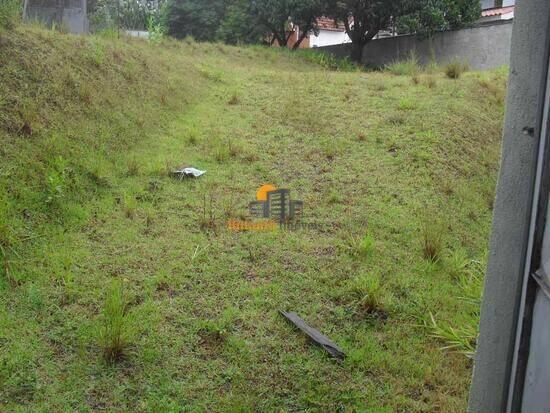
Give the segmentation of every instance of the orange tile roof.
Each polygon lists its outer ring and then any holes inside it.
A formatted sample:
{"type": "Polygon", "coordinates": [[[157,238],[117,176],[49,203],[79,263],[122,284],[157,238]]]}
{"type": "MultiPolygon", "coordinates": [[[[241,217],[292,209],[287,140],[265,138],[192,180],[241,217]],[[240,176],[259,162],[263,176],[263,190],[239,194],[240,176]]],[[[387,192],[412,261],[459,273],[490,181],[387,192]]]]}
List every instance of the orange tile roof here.
{"type": "Polygon", "coordinates": [[[317,19],[317,22],[319,29],[323,30],[332,31],[336,31],[341,32],[345,31],[345,27],[343,23],[340,23],[340,21],[337,25],[334,20],[331,18],[325,17],[321,17],[317,19]]]}

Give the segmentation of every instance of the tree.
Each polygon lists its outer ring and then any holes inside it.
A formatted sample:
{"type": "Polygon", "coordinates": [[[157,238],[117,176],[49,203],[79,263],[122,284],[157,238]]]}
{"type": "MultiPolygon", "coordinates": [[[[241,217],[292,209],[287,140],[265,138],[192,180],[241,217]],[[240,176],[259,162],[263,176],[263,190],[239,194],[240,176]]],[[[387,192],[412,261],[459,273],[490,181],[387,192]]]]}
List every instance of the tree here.
{"type": "Polygon", "coordinates": [[[270,32],[264,27],[258,24],[252,13],[250,5],[250,0],[233,0],[227,7],[224,20],[218,30],[218,38],[226,43],[233,44],[255,44],[264,42],[268,39],[270,32]]]}
{"type": "Polygon", "coordinates": [[[415,33],[427,35],[429,38],[438,31],[451,30],[457,29],[468,26],[478,20],[481,14],[481,6],[479,0],[419,0],[416,9],[411,13],[401,17],[397,20],[399,33],[415,33]]]}
{"type": "Polygon", "coordinates": [[[175,37],[180,38],[191,36],[201,41],[212,41],[217,40],[218,31],[224,19],[227,5],[227,1],[221,0],[169,0],[167,7],[165,18],[165,25],[169,34],[175,37]]]}
{"type": "Polygon", "coordinates": [[[286,47],[292,34],[292,26],[299,26],[301,34],[294,45],[294,48],[298,48],[301,43],[311,31],[318,33],[317,18],[325,13],[326,9],[326,0],[250,0],[250,12],[255,19],[257,24],[269,31],[272,37],[272,43],[276,42],[282,47],[286,47]]]}
{"type": "Polygon", "coordinates": [[[329,3],[327,0],[303,0],[298,2],[291,17],[293,24],[297,25],[300,30],[300,34],[293,48],[297,49],[306,37],[312,33],[319,35],[318,18],[324,15],[328,11],[329,3]]]}
{"type": "Polygon", "coordinates": [[[344,24],[346,32],[352,42],[352,48],[351,57],[353,61],[360,63],[362,59],[364,46],[369,42],[377,35],[379,31],[389,27],[394,20],[398,17],[409,13],[414,10],[414,4],[418,2],[415,0],[334,0],[329,10],[329,16],[344,24]]]}
{"type": "Polygon", "coordinates": [[[158,15],[164,4],[164,0],[88,0],[87,6],[92,24],[96,30],[117,28],[121,29],[138,30],[146,30],[150,19],[158,15]]]}

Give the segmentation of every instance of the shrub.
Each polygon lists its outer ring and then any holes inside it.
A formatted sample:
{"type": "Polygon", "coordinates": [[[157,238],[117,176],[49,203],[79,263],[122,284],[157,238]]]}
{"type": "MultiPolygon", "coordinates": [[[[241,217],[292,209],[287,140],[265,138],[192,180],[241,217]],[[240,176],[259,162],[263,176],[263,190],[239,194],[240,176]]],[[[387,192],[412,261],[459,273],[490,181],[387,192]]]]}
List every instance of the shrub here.
{"type": "Polygon", "coordinates": [[[20,14],[22,9],[22,5],[20,0],[0,0],[0,29],[10,29],[17,21],[20,17],[20,14]]]}
{"type": "Polygon", "coordinates": [[[404,60],[396,61],[386,66],[385,70],[395,75],[400,75],[415,76],[422,70],[415,52],[411,51],[408,59],[404,60]]]}
{"type": "Polygon", "coordinates": [[[127,312],[128,305],[124,291],[122,281],[116,280],[111,285],[107,293],[102,314],[102,323],[100,331],[100,342],[105,360],[112,363],[121,359],[130,345],[134,335],[133,323],[127,312]]]}
{"type": "Polygon", "coordinates": [[[424,258],[428,260],[433,262],[437,262],[441,259],[441,255],[443,251],[444,247],[444,241],[443,230],[442,226],[436,223],[432,222],[426,222],[423,226],[421,231],[422,235],[422,249],[424,258]]]}
{"type": "Polygon", "coordinates": [[[156,43],[154,44],[160,43],[165,36],[166,32],[166,28],[160,20],[159,16],[155,15],[149,15],[147,23],[147,29],[149,34],[148,39],[151,43],[156,43]]]}
{"type": "Polygon", "coordinates": [[[463,73],[467,72],[469,68],[467,64],[458,60],[454,60],[445,65],[444,68],[444,72],[448,78],[454,79],[458,79],[463,73]]]}

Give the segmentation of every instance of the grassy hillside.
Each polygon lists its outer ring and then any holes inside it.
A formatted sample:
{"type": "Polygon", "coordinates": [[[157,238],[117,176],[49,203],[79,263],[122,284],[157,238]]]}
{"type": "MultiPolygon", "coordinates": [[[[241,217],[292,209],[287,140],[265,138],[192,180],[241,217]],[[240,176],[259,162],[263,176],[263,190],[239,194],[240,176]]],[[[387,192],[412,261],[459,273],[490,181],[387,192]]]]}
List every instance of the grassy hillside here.
{"type": "Polygon", "coordinates": [[[440,349],[454,339],[463,351],[473,344],[480,276],[485,257],[498,160],[505,79],[505,72],[469,73],[454,81],[437,72],[403,77],[384,72],[330,72],[298,55],[272,50],[170,41],[152,45],[139,40],[72,36],[22,26],[0,34],[0,411],[271,411],[275,410],[449,412],[465,410],[472,363],[465,355],[440,349]],[[234,233],[225,229],[226,219],[244,217],[258,187],[268,182],[287,189],[305,202],[305,219],[317,226],[293,231],[234,233]],[[349,356],[342,364],[331,360],[280,317],[278,309],[295,311],[338,343],[349,356]],[[174,181],[167,172],[184,164],[209,171],[199,180],[174,181]]]}

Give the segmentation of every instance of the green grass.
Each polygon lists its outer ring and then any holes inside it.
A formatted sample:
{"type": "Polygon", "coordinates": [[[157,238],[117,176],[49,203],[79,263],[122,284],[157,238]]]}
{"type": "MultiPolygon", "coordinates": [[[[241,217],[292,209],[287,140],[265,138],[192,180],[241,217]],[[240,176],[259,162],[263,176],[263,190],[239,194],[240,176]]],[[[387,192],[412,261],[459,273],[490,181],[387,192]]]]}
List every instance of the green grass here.
{"type": "Polygon", "coordinates": [[[466,73],[456,80],[434,72],[435,86],[382,72],[334,71],[287,52],[255,47],[238,48],[187,41],[162,40],[153,44],[135,39],[73,36],[24,26],[1,34],[0,49],[0,297],[0,411],[289,411],[465,411],[472,361],[446,348],[444,334],[470,327],[479,303],[464,297],[465,260],[485,260],[499,154],[506,72],[466,73]],[[268,182],[287,189],[304,202],[305,219],[318,226],[294,231],[236,233],[225,230],[226,219],[245,216],[258,187],[268,182]],[[278,310],[295,311],[334,340],[349,356],[340,365],[310,343],[279,316],[278,310]],[[445,236],[438,261],[424,259],[422,227],[428,220],[444,224],[445,236]],[[208,170],[204,178],[179,181],[170,177],[168,172],[183,165],[208,170]],[[431,314],[440,330],[417,327],[431,314]],[[110,287],[123,284],[123,298],[110,287]]]}
{"type": "Polygon", "coordinates": [[[0,4],[0,33],[4,30],[13,28],[13,27],[21,17],[20,15],[22,10],[22,4],[21,0],[3,0],[0,4]]]}

